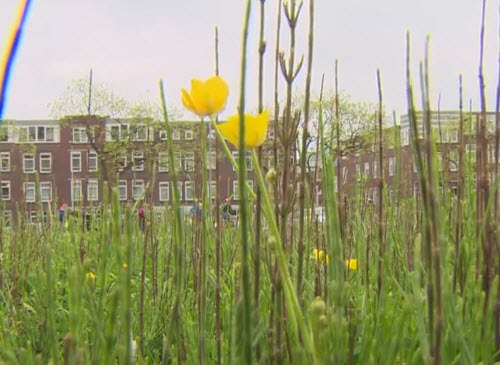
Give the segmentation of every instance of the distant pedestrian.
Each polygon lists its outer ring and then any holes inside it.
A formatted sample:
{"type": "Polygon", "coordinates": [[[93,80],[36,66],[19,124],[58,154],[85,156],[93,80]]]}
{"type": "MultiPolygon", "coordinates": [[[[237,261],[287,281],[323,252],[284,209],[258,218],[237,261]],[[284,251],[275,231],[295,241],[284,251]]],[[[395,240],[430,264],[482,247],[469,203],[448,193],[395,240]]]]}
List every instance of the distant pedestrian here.
{"type": "Polygon", "coordinates": [[[196,199],[190,211],[191,214],[193,219],[197,220],[201,220],[202,212],[202,204],[196,199]]]}
{"type": "Polygon", "coordinates": [[[61,223],[63,223],[65,219],[65,216],[66,204],[62,203],[58,211],[58,216],[60,224],[61,223]]]}
{"type": "Polygon", "coordinates": [[[138,211],[139,226],[142,231],[144,231],[146,226],[145,212],[143,207],[140,207],[138,211]]]}

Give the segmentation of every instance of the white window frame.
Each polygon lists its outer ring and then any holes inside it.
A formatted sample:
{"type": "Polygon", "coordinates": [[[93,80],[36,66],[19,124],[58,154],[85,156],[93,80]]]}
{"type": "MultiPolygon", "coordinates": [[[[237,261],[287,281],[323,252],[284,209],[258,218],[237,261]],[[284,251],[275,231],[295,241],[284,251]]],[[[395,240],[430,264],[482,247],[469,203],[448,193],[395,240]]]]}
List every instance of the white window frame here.
{"type": "Polygon", "coordinates": [[[140,179],[138,179],[132,181],[132,196],[133,200],[137,201],[140,200],[143,196],[144,191],[145,187],[144,180],[140,179]],[[138,188],[142,189],[141,190],[139,194],[136,193],[136,189],[138,188]]]}
{"type": "Polygon", "coordinates": [[[72,143],[88,143],[88,138],[85,127],[73,127],[72,132],[72,143]]]}
{"type": "MultiPolygon", "coordinates": [[[[246,162],[245,160],[246,170],[248,171],[252,171],[253,169],[251,154],[248,152],[246,152],[246,162]]],[[[234,159],[236,163],[237,166],[238,164],[238,160],[239,152],[237,151],[232,151],[232,154],[234,159]]],[[[233,168],[232,166],[234,172],[236,169],[234,165],[233,168]]]]}
{"type": "Polygon", "coordinates": [[[232,187],[232,196],[234,200],[239,200],[240,196],[239,189],[239,181],[237,180],[233,180],[232,187]]]}
{"type": "Polygon", "coordinates": [[[394,157],[389,157],[388,160],[388,172],[389,176],[394,176],[395,168],[395,161],[394,157]]]}
{"type": "Polygon", "coordinates": [[[41,182],[39,183],[39,187],[40,201],[43,202],[51,202],[52,200],[52,182],[41,182]],[[46,199],[44,196],[44,191],[48,191],[48,196],[46,199]]]}
{"type": "Polygon", "coordinates": [[[180,140],[181,138],[181,134],[179,129],[173,129],[172,132],[172,140],[180,140]]]}
{"type": "Polygon", "coordinates": [[[207,152],[207,160],[206,167],[207,165],[207,170],[215,170],[216,168],[216,152],[214,151],[211,151],[207,152]]]}
{"type": "Polygon", "coordinates": [[[213,200],[216,198],[216,192],[217,194],[216,187],[216,181],[210,181],[209,186],[209,198],[213,200]]]}
{"type": "Polygon", "coordinates": [[[35,155],[33,154],[24,154],[23,157],[23,172],[26,173],[35,173],[35,155]],[[26,163],[29,161],[33,162],[32,163],[32,169],[27,170],[26,163]]]}
{"type": "Polygon", "coordinates": [[[0,172],[9,172],[11,168],[10,157],[10,152],[0,152],[0,172]],[[4,167],[4,162],[5,164],[6,167],[4,167]]]}
{"type": "Polygon", "coordinates": [[[182,201],[183,199],[183,181],[177,181],[177,185],[179,194],[179,201],[182,201]]]}
{"type": "Polygon", "coordinates": [[[10,170],[10,152],[0,152],[0,172],[9,172],[10,170]],[[4,166],[4,162],[6,166],[5,168],[4,166]]]}
{"type": "Polygon", "coordinates": [[[119,180],[117,185],[118,189],[118,197],[120,201],[124,201],[128,200],[128,181],[126,180],[119,180]],[[124,194],[121,193],[123,192],[124,194]]]}
{"type": "Polygon", "coordinates": [[[160,202],[165,202],[170,200],[170,185],[169,181],[161,181],[159,182],[158,193],[158,198],[160,202]]]}
{"type": "Polygon", "coordinates": [[[36,201],[36,186],[35,182],[25,182],[23,185],[25,200],[25,202],[30,203],[32,203],[36,201]],[[30,194],[30,196],[28,196],[28,191],[30,194]]]}
{"type": "Polygon", "coordinates": [[[191,129],[186,129],[184,132],[184,138],[187,140],[193,140],[193,130],[191,129]]]}
{"type": "Polygon", "coordinates": [[[163,130],[160,130],[158,136],[159,140],[162,141],[166,141],[167,139],[167,131],[163,130]]]}
{"type": "Polygon", "coordinates": [[[70,155],[70,171],[73,172],[81,172],[82,168],[82,163],[81,152],[79,151],[72,151],[70,155]],[[75,158],[78,162],[79,166],[75,166],[74,161],[76,160],[74,160],[75,158]]]}
{"type": "Polygon", "coordinates": [[[373,164],[373,178],[378,178],[379,176],[379,163],[378,161],[374,161],[373,164]]]}
{"type": "Polygon", "coordinates": [[[175,167],[177,172],[181,171],[183,166],[182,165],[182,156],[181,152],[174,152],[174,161],[175,167]]]}
{"type": "Polygon", "coordinates": [[[82,186],[82,180],[80,179],[71,179],[70,181],[70,185],[71,201],[74,202],[78,202],[82,201],[82,193],[83,195],[82,186]],[[78,193],[78,194],[75,193],[79,192],[78,193]]]}
{"type": "Polygon", "coordinates": [[[47,173],[51,173],[52,169],[52,153],[46,152],[39,154],[39,172],[42,174],[47,173]],[[43,163],[44,161],[48,161],[49,167],[48,165],[48,169],[43,168],[43,163]]]}
{"type": "Polygon", "coordinates": [[[95,179],[88,179],[87,182],[87,201],[98,201],[99,199],[99,180],[95,179]],[[95,196],[91,195],[91,191],[94,190],[95,190],[95,196]]]}
{"type": "Polygon", "coordinates": [[[97,152],[93,151],[89,151],[87,155],[87,166],[88,172],[94,172],[98,171],[98,156],[97,152]],[[91,161],[94,160],[95,160],[95,168],[91,168],[91,161]]]}
{"type": "Polygon", "coordinates": [[[132,157],[133,162],[132,171],[144,171],[144,152],[141,150],[137,150],[133,152],[133,159],[132,157]],[[135,162],[137,161],[135,160],[140,160],[140,164],[135,162]]]}
{"type": "Polygon", "coordinates": [[[25,126],[20,128],[20,136],[24,136],[26,138],[19,138],[19,142],[32,142],[36,143],[45,142],[51,143],[56,142],[56,130],[55,126],[32,125],[30,126],[25,126]],[[47,138],[49,129],[52,131],[52,138],[47,138]],[[43,131],[43,137],[40,137],[39,131],[43,131]]]}
{"type": "Polygon", "coordinates": [[[195,169],[195,156],[194,152],[186,152],[184,156],[184,171],[191,172],[193,172],[195,169]]]}
{"type": "Polygon", "coordinates": [[[8,180],[2,180],[1,183],[0,188],[0,192],[1,196],[0,197],[2,201],[10,201],[11,199],[11,182],[8,180]],[[7,193],[4,197],[4,189],[8,190],[7,191],[7,193]]]}
{"type": "Polygon", "coordinates": [[[159,152],[158,159],[158,172],[168,172],[169,170],[169,166],[168,153],[166,152],[159,152]]]}
{"type": "Polygon", "coordinates": [[[196,196],[195,185],[194,181],[185,181],[184,184],[184,193],[185,201],[194,201],[194,200],[196,196]]]}
{"type": "Polygon", "coordinates": [[[364,175],[369,176],[370,176],[370,163],[368,162],[364,162],[364,175]]]}

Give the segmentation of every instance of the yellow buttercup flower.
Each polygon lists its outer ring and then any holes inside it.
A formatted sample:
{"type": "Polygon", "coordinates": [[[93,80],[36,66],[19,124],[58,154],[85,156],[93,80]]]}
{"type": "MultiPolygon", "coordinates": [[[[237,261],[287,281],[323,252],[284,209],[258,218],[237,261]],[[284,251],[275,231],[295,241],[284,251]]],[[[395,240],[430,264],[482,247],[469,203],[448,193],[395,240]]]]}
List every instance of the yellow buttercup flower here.
{"type": "MultiPolygon", "coordinates": [[[[247,149],[255,148],[263,144],[266,138],[269,119],[268,111],[266,110],[256,115],[246,114],[244,118],[245,128],[245,138],[244,142],[247,149]]],[[[239,147],[239,114],[234,115],[229,117],[227,122],[218,125],[220,131],[225,138],[232,144],[239,147]]]]}
{"type": "Polygon", "coordinates": [[[346,269],[347,267],[350,270],[357,270],[357,259],[349,259],[345,260],[346,269]]]}
{"type": "Polygon", "coordinates": [[[92,272],[88,272],[86,275],[87,280],[94,281],[96,279],[96,275],[92,272]]]}
{"type": "Polygon", "coordinates": [[[181,98],[184,106],[191,111],[201,117],[215,115],[221,112],[225,108],[229,90],[227,83],[220,76],[215,76],[204,81],[197,79],[191,79],[191,90],[189,93],[184,87],[181,91],[181,98]]]}
{"type": "Polygon", "coordinates": [[[328,265],[329,261],[329,257],[323,250],[319,250],[315,248],[313,251],[313,256],[317,262],[322,264],[322,263],[326,262],[328,265]]]}

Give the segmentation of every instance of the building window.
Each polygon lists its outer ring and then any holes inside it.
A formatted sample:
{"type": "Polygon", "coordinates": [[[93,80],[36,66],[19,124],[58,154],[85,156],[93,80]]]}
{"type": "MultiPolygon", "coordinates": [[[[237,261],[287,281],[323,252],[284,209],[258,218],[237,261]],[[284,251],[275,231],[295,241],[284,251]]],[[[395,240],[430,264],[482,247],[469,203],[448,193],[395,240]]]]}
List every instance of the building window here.
{"type": "Polygon", "coordinates": [[[98,156],[96,152],[92,151],[90,152],[88,152],[88,162],[87,160],[88,166],[88,171],[90,172],[94,172],[98,170],[98,156]]]}
{"type": "Polygon", "coordinates": [[[373,176],[374,178],[378,178],[379,172],[379,163],[378,161],[374,161],[373,164],[373,176]]]}
{"type": "Polygon", "coordinates": [[[158,171],[161,172],[168,172],[168,154],[165,152],[159,152],[158,161],[158,171]]]}
{"type": "Polygon", "coordinates": [[[194,152],[186,152],[184,158],[184,170],[190,172],[194,171],[195,166],[194,157],[194,152]]]}
{"type": "Polygon", "coordinates": [[[119,181],[118,182],[118,192],[119,200],[122,201],[126,201],[128,197],[127,196],[127,185],[128,185],[126,180],[121,180],[119,181]]]}
{"type": "Polygon", "coordinates": [[[135,151],[133,154],[133,165],[132,170],[135,171],[143,171],[144,169],[144,152],[142,151],[135,151]]]}
{"type": "Polygon", "coordinates": [[[73,202],[77,202],[81,201],[82,195],[82,181],[80,180],[71,180],[71,199],[73,202]]]}
{"type": "Polygon", "coordinates": [[[233,180],[233,190],[232,188],[233,194],[233,198],[237,200],[239,199],[239,181],[237,180],[233,180]]]}
{"type": "Polygon", "coordinates": [[[365,162],[364,165],[364,174],[367,176],[371,175],[370,174],[370,166],[369,162],[365,162]]]}
{"type": "Polygon", "coordinates": [[[181,171],[182,169],[182,156],[180,152],[175,152],[174,155],[174,162],[176,171],[181,171]]]}
{"type": "Polygon", "coordinates": [[[388,168],[389,176],[393,176],[394,174],[395,165],[394,162],[394,157],[389,157],[388,162],[388,168]]]}
{"type": "Polygon", "coordinates": [[[37,219],[37,214],[36,210],[30,210],[26,216],[28,225],[29,224],[33,224],[36,223],[37,219]]]}
{"type": "Polygon", "coordinates": [[[185,200],[188,201],[193,201],[195,198],[195,185],[193,181],[186,181],[184,186],[185,190],[185,200]]]}
{"type": "Polygon", "coordinates": [[[449,152],[449,164],[450,171],[454,172],[458,170],[458,152],[454,150],[449,152]]]}
{"type": "Polygon", "coordinates": [[[215,170],[216,168],[216,153],[213,151],[211,151],[207,153],[207,169],[210,170],[215,170]]]}
{"type": "Polygon", "coordinates": [[[361,175],[361,167],[359,163],[357,163],[356,166],[356,177],[357,181],[360,181],[361,175]]]}
{"type": "Polygon", "coordinates": [[[184,136],[186,140],[192,140],[193,138],[193,130],[191,129],[187,129],[186,131],[185,129],[184,136]]]}
{"type": "Polygon", "coordinates": [[[39,162],[40,164],[39,169],[40,173],[49,173],[51,172],[52,158],[52,154],[50,153],[40,153],[39,158],[39,162]]]}
{"type": "Polygon", "coordinates": [[[127,166],[127,155],[125,154],[121,155],[117,155],[116,158],[116,169],[119,171],[124,171],[127,166]]]}
{"type": "Polygon", "coordinates": [[[170,189],[168,181],[161,181],[163,182],[159,182],[159,201],[162,202],[169,201],[169,189],[170,189]]]}
{"type": "Polygon", "coordinates": [[[73,172],[81,172],[81,152],[71,152],[71,162],[70,171],[73,172]]]}
{"type": "Polygon", "coordinates": [[[94,179],[87,181],[87,200],[90,201],[98,201],[98,180],[94,179]]]}
{"type": "Polygon", "coordinates": [[[19,133],[19,141],[22,142],[55,142],[55,131],[54,127],[42,126],[29,126],[20,128],[19,133]]]}
{"type": "Polygon", "coordinates": [[[143,197],[144,189],[144,181],[142,180],[134,180],[132,183],[132,196],[134,200],[139,200],[143,197]]]}
{"type": "Polygon", "coordinates": [[[25,201],[29,203],[35,201],[35,182],[26,182],[24,183],[25,201]]]}
{"type": "Polygon", "coordinates": [[[140,124],[141,125],[137,125],[130,128],[131,130],[131,140],[138,141],[146,141],[148,138],[148,128],[146,125],[140,124]]]}
{"type": "MultiPolygon", "coordinates": [[[[237,180],[233,180],[233,198],[237,200],[240,198],[239,185],[239,181],[237,180]]],[[[248,185],[248,189],[249,187],[253,192],[254,188],[254,185],[253,180],[249,180],[247,181],[248,185]]],[[[248,193],[247,194],[248,196],[248,193]]]]}
{"type": "Polygon", "coordinates": [[[438,167],[439,171],[442,171],[443,169],[443,163],[442,152],[438,152],[438,167]]]}
{"type": "MultiPolygon", "coordinates": [[[[246,170],[248,171],[252,171],[252,162],[251,155],[248,151],[246,154],[246,170]]],[[[232,154],[234,159],[236,163],[236,165],[238,165],[238,161],[239,155],[237,151],[233,151],[232,154]]],[[[233,171],[236,171],[235,167],[233,165],[233,171]]]]}
{"type": "Polygon", "coordinates": [[[1,181],[1,200],[10,200],[11,198],[11,185],[10,181],[1,181]]]}
{"type": "Polygon", "coordinates": [[[180,202],[182,199],[183,193],[182,195],[183,191],[183,183],[182,181],[178,181],[177,184],[177,189],[179,197],[180,202]]]}
{"type": "Polygon", "coordinates": [[[72,129],[72,142],[75,143],[87,143],[88,141],[86,130],[86,128],[84,127],[76,127],[72,129]]]}
{"type": "Polygon", "coordinates": [[[12,211],[10,210],[4,210],[3,213],[3,223],[6,227],[10,227],[12,223],[12,211]]]}
{"type": "Polygon", "coordinates": [[[129,136],[129,128],[128,124],[115,124],[110,126],[110,132],[108,138],[109,141],[115,141],[124,140],[128,138],[129,136]]]}
{"type": "Polygon", "coordinates": [[[23,169],[24,173],[34,173],[35,171],[35,160],[34,155],[25,154],[24,156],[23,154],[23,169]]]}
{"type": "Polygon", "coordinates": [[[209,198],[214,199],[216,198],[216,182],[214,181],[210,181],[209,190],[209,198]]]}
{"type": "Polygon", "coordinates": [[[160,130],[158,135],[159,139],[159,140],[163,141],[167,140],[167,132],[163,130],[160,130]]]}
{"type": "Polygon", "coordinates": [[[8,152],[1,152],[0,155],[0,172],[9,172],[10,170],[10,153],[8,152]]]}
{"type": "Polygon", "coordinates": [[[41,202],[50,202],[52,199],[52,183],[50,182],[40,182],[39,186],[40,192],[40,198],[41,202]]]}
{"type": "Polygon", "coordinates": [[[180,140],[180,136],[181,136],[180,130],[176,129],[172,130],[172,140],[180,140]]]}

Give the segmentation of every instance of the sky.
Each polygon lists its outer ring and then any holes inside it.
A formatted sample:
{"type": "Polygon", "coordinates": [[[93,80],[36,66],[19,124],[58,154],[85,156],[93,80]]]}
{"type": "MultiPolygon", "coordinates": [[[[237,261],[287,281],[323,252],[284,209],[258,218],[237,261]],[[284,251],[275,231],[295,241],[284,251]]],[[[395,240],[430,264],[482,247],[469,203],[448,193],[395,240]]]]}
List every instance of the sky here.
{"type": "MultiPolygon", "coordinates": [[[[236,112],[239,90],[244,0],[144,0],[33,0],[22,41],[12,72],[4,116],[8,119],[46,119],[50,117],[49,104],[60,96],[73,79],[87,77],[92,68],[94,82],[102,84],[127,99],[159,101],[158,79],[164,80],[168,106],[182,111],[180,88],[189,88],[191,78],[206,79],[214,74],[214,28],[219,27],[220,74],[229,84],[230,96],[222,118],[236,112]]],[[[312,85],[315,98],[319,93],[321,77],[325,76],[325,90],[333,91],[335,59],[339,64],[339,89],[356,101],[377,102],[376,71],[381,70],[384,106],[398,115],[405,114],[407,109],[405,64],[407,31],[411,33],[412,65],[415,87],[419,87],[418,65],[424,56],[426,37],[430,36],[429,57],[431,97],[431,108],[445,110],[456,110],[459,102],[458,83],[459,74],[463,75],[465,105],[479,109],[478,68],[481,0],[348,0],[315,0],[314,43],[312,85]]],[[[487,108],[494,111],[498,73],[499,45],[498,1],[487,1],[484,66],[487,108]]],[[[278,0],[265,0],[265,29],[266,49],[264,67],[264,104],[272,107],[274,94],[274,56],[276,44],[276,24],[278,0]]],[[[247,63],[246,109],[251,111],[257,110],[259,9],[261,1],[253,0],[250,27],[247,63]]],[[[0,53],[4,48],[19,4],[19,0],[0,0],[0,53]]],[[[307,42],[309,22],[309,1],[305,0],[298,22],[296,57],[307,56],[307,42]]],[[[305,61],[294,86],[294,94],[298,96],[305,94],[305,61]]],[[[289,55],[289,31],[286,24],[282,23],[279,48],[289,55]]],[[[284,78],[279,76],[279,93],[281,100],[285,97],[284,78]]],[[[184,111],[183,118],[196,118],[184,111]]]]}

